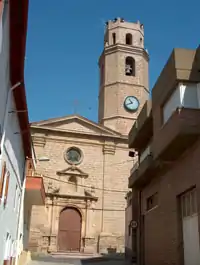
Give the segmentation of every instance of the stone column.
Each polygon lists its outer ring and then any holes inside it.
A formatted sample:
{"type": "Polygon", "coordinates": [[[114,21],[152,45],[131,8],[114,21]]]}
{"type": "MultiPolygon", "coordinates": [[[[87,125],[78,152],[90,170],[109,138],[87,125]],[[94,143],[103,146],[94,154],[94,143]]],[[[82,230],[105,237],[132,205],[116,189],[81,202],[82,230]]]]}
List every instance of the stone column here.
{"type": "Polygon", "coordinates": [[[50,227],[51,225],[50,230],[50,245],[48,249],[49,252],[56,252],[57,250],[57,232],[55,228],[56,211],[57,206],[55,206],[56,204],[56,199],[58,198],[53,197],[52,199],[51,214],[50,227]]]}
{"type": "Polygon", "coordinates": [[[85,242],[84,252],[87,253],[94,253],[96,252],[95,245],[95,239],[92,235],[93,223],[93,218],[91,210],[91,206],[92,204],[91,200],[89,200],[87,201],[86,216],[86,227],[85,240],[84,238],[85,242]]]}

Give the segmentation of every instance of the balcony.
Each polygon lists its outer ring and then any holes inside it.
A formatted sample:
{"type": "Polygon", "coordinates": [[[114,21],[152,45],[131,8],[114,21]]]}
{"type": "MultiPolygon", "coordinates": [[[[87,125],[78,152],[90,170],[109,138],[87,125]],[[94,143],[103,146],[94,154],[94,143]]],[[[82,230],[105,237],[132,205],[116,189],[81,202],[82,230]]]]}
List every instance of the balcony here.
{"type": "Polygon", "coordinates": [[[144,186],[149,183],[151,179],[155,176],[156,172],[156,164],[151,154],[150,154],[146,156],[146,158],[139,164],[138,162],[137,166],[134,167],[129,178],[129,188],[133,188],[134,187],[138,188],[144,186]]]}
{"type": "Polygon", "coordinates": [[[196,141],[200,134],[200,109],[179,108],[174,111],[170,118],[168,120],[154,136],[153,145],[153,150],[154,158],[169,162],[178,159],[183,153],[187,149],[196,141]]]}
{"type": "Polygon", "coordinates": [[[140,161],[136,163],[131,170],[131,175],[129,179],[129,188],[138,187],[144,186],[145,185],[150,181],[153,176],[155,176],[155,170],[157,169],[156,165],[156,161],[153,158],[151,150],[152,150],[151,144],[149,144],[140,156],[139,160],[140,161]]]}
{"type": "Polygon", "coordinates": [[[45,191],[43,182],[43,178],[38,176],[27,176],[26,179],[25,200],[27,200],[25,201],[32,205],[44,205],[45,201],[45,191]]]}
{"type": "Polygon", "coordinates": [[[139,115],[137,120],[129,133],[129,148],[135,148],[136,150],[140,150],[144,148],[147,144],[152,136],[153,132],[152,110],[151,105],[151,101],[146,101],[139,115]]]}

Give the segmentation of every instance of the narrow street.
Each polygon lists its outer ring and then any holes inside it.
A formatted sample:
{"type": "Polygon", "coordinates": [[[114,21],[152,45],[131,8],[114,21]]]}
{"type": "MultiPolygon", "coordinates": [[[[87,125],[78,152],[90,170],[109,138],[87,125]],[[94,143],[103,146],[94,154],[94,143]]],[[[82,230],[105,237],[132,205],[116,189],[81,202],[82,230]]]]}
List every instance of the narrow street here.
{"type": "Polygon", "coordinates": [[[61,256],[49,256],[51,255],[47,256],[33,257],[31,262],[28,265],[74,265],[120,265],[128,265],[128,264],[121,256],[120,258],[112,257],[106,258],[108,257],[83,257],[79,256],[75,257],[61,256]]]}

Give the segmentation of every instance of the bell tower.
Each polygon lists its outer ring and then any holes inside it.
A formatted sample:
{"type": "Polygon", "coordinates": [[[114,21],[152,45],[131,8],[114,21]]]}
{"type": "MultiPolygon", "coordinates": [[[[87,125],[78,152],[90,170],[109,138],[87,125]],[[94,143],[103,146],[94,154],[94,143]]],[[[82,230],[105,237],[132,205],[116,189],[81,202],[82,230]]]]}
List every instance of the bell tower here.
{"type": "Polygon", "coordinates": [[[99,93],[99,123],[116,131],[124,135],[128,134],[134,122],[137,118],[138,113],[149,96],[148,71],[148,65],[149,57],[147,52],[144,48],[144,27],[140,22],[134,23],[127,22],[121,18],[117,18],[112,21],[108,21],[106,24],[106,28],[104,38],[104,49],[99,59],[100,78],[99,93]]]}

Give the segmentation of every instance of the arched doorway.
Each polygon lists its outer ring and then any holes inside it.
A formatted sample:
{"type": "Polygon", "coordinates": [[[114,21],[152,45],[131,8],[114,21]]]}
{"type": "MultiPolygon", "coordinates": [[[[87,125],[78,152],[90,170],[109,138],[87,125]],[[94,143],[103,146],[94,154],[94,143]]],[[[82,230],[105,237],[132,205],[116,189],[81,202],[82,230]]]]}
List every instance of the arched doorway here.
{"type": "Polygon", "coordinates": [[[65,208],[60,214],[59,224],[58,241],[58,247],[59,251],[80,251],[81,239],[81,225],[82,223],[81,216],[78,210],[74,208],[70,207],[71,208],[65,208]]]}

